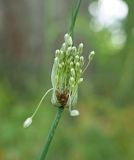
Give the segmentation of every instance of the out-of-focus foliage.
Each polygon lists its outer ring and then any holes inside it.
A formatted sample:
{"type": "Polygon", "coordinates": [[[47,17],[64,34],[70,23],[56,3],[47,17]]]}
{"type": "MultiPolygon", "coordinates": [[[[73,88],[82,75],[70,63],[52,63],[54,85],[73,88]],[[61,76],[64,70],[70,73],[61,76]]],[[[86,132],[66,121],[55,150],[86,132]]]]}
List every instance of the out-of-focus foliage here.
{"type": "MultiPolygon", "coordinates": [[[[113,32],[118,36],[123,32],[126,39],[122,45],[113,45],[112,38],[113,29],[110,27],[102,27],[101,30],[95,30],[95,27],[101,27],[99,23],[94,26],[93,22],[96,18],[88,13],[88,8],[92,3],[97,1],[84,0],[82,4],[76,25],[75,32],[75,43],[83,42],[85,47],[85,54],[94,49],[96,51],[96,55],[84,77],[84,81],[79,90],[79,100],[78,107],[81,113],[80,117],[75,118],[71,118],[66,111],[64,112],[53,142],[48,153],[48,160],[129,160],[134,160],[134,124],[134,67],[133,63],[134,55],[134,27],[133,12],[134,0],[124,0],[128,7],[128,14],[126,18],[120,21],[120,25],[114,28],[120,32],[113,32]]],[[[0,127],[0,160],[30,160],[37,159],[41,150],[49,128],[54,116],[56,109],[51,105],[50,101],[44,102],[38,114],[35,118],[31,127],[27,129],[22,129],[22,123],[33,111],[41,96],[45,90],[51,87],[50,76],[53,59],[55,50],[60,47],[63,40],[64,33],[67,32],[69,24],[68,22],[72,3],[72,1],[59,0],[55,1],[44,1],[39,0],[19,1],[0,0],[0,127]]]]}

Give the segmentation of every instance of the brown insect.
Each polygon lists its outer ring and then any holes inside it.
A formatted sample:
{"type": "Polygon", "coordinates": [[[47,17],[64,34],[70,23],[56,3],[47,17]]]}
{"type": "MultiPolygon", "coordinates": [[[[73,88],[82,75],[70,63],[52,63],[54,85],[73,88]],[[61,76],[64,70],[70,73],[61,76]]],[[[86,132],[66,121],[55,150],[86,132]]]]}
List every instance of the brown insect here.
{"type": "Polygon", "coordinates": [[[65,106],[67,103],[69,96],[69,92],[66,90],[62,91],[58,91],[57,89],[56,94],[56,95],[58,102],[61,106],[65,106]]]}

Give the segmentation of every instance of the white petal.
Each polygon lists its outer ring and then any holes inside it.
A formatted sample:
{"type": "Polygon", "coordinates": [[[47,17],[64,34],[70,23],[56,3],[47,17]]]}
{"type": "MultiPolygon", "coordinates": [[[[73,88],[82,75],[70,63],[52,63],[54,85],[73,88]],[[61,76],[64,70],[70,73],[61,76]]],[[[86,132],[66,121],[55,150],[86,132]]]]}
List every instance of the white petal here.
{"type": "Polygon", "coordinates": [[[26,128],[30,126],[32,122],[32,118],[30,117],[26,119],[23,125],[24,128],[26,128]]]}
{"type": "Polygon", "coordinates": [[[78,110],[72,110],[70,113],[71,116],[79,116],[80,114],[78,110]]]}

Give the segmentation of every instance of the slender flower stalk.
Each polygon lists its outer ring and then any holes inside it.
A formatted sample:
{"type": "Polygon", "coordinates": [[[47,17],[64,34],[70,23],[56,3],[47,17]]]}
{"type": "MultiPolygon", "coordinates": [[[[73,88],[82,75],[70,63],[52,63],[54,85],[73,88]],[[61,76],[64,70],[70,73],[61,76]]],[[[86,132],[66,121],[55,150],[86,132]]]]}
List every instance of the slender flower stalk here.
{"type": "Polygon", "coordinates": [[[82,0],[75,0],[74,3],[74,5],[72,9],[71,21],[69,29],[69,33],[72,38],[73,38],[74,28],[76,20],[78,13],[81,3],[82,0]]]}
{"type": "Polygon", "coordinates": [[[64,109],[64,107],[58,107],[56,115],[52,125],[49,131],[48,136],[45,142],[45,144],[43,148],[43,150],[39,159],[40,160],[44,160],[46,157],[47,153],[49,149],[49,147],[55,133],[55,131],[58,125],[59,121],[61,117],[61,115],[64,109]]]}
{"type": "Polygon", "coordinates": [[[46,92],[41,99],[34,112],[31,117],[28,117],[24,122],[23,126],[24,128],[28,128],[32,123],[32,121],[34,117],[39,109],[43,101],[49,92],[53,90],[53,88],[50,89],[46,91],[46,92]]]}

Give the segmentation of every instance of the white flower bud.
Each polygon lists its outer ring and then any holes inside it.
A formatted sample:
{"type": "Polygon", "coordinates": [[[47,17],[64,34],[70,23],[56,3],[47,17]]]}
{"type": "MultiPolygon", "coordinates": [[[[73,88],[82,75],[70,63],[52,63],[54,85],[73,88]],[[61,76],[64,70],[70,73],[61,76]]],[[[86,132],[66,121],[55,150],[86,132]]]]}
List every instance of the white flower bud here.
{"type": "Polygon", "coordinates": [[[59,59],[63,59],[64,55],[64,54],[62,50],[59,51],[59,57],[58,55],[59,59]]]}
{"type": "Polygon", "coordinates": [[[70,116],[79,116],[80,114],[78,110],[73,110],[70,112],[70,116]]]}
{"type": "Polygon", "coordinates": [[[75,46],[72,47],[72,52],[75,53],[76,53],[77,50],[75,46]]]}
{"type": "Polygon", "coordinates": [[[80,63],[78,61],[76,64],[77,69],[78,68],[80,67],[80,63]]]}
{"type": "Polygon", "coordinates": [[[55,51],[55,56],[57,57],[59,55],[60,51],[58,50],[55,51]]]}
{"type": "Polygon", "coordinates": [[[78,47],[83,49],[83,43],[80,43],[79,45],[80,46],[78,47]]]}
{"type": "Polygon", "coordinates": [[[79,57],[80,56],[76,55],[74,61],[74,63],[77,63],[79,61],[79,57]]]}
{"type": "Polygon", "coordinates": [[[75,80],[72,76],[69,80],[69,85],[70,83],[71,88],[73,88],[75,80]]]}
{"type": "Polygon", "coordinates": [[[83,82],[83,78],[80,78],[79,81],[79,83],[83,82]]]}
{"type": "Polygon", "coordinates": [[[75,80],[72,76],[70,79],[70,83],[73,83],[75,80]]]}
{"type": "Polygon", "coordinates": [[[64,36],[64,39],[66,39],[70,36],[69,35],[67,32],[64,36]]]}
{"type": "Polygon", "coordinates": [[[71,74],[74,78],[75,76],[75,72],[74,68],[71,68],[71,74]]]}
{"type": "Polygon", "coordinates": [[[77,54],[75,57],[76,60],[79,60],[79,56],[77,54]]]}
{"type": "Polygon", "coordinates": [[[90,53],[91,55],[95,55],[95,51],[91,51],[90,53]]]}
{"type": "Polygon", "coordinates": [[[74,64],[73,62],[70,62],[70,63],[71,68],[74,64]]]}
{"type": "Polygon", "coordinates": [[[26,119],[23,125],[24,128],[28,128],[31,124],[32,122],[32,118],[30,117],[26,119]]]}
{"type": "Polygon", "coordinates": [[[67,56],[70,55],[71,51],[72,48],[70,47],[68,47],[66,54],[67,56]]]}
{"type": "Polygon", "coordinates": [[[72,47],[68,47],[67,50],[70,51],[71,51],[72,47]]]}
{"type": "Polygon", "coordinates": [[[80,43],[78,49],[79,54],[81,54],[83,51],[83,43],[80,43]]]}
{"type": "Polygon", "coordinates": [[[64,43],[63,42],[61,50],[62,49],[64,52],[66,49],[66,44],[64,43]]]}
{"type": "Polygon", "coordinates": [[[81,66],[85,65],[84,64],[84,57],[82,56],[81,55],[80,60],[81,66]]]}
{"type": "Polygon", "coordinates": [[[95,55],[95,52],[93,51],[91,51],[88,57],[89,61],[91,61],[92,60],[94,55],[95,55]]]}
{"type": "Polygon", "coordinates": [[[58,57],[55,58],[55,63],[58,63],[58,57]]]}
{"type": "Polygon", "coordinates": [[[72,37],[70,36],[68,40],[68,44],[71,45],[73,44],[72,37]]]}
{"type": "Polygon", "coordinates": [[[72,37],[67,33],[66,35],[65,33],[64,39],[66,44],[71,46],[73,44],[72,37]]]}
{"type": "Polygon", "coordinates": [[[80,61],[84,61],[84,57],[82,55],[80,58],[80,61]]]}

